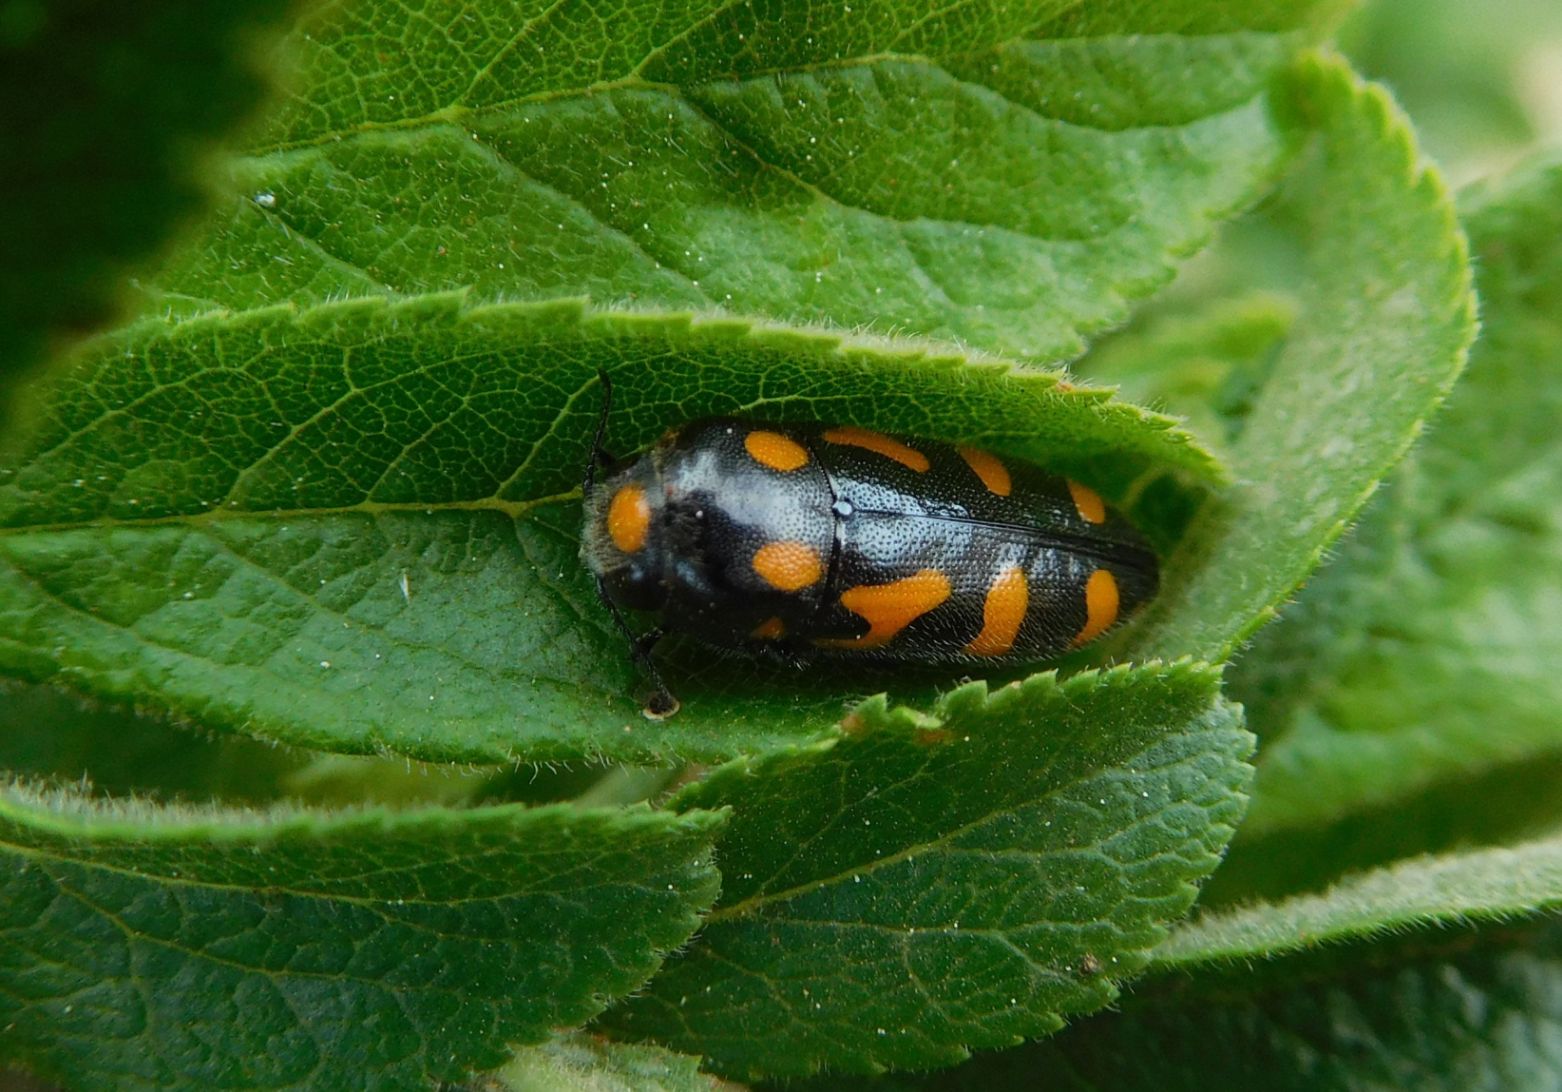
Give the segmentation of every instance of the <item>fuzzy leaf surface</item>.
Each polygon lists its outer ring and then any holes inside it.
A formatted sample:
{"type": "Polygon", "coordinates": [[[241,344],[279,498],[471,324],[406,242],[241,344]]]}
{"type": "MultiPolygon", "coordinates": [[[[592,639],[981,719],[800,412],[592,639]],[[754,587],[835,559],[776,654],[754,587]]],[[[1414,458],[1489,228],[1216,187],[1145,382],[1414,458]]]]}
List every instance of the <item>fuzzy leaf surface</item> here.
{"type": "Polygon", "coordinates": [[[725,874],[722,899],[691,947],[667,965],[642,994],[606,1014],[603,1025],[617,1033],[703,1054],[714,1071],[734,1076],[809,1074],[823,1066],[842,1071],[946,1065],[964,1058],[969,1048],[1008,1045],[1059,1029],[1065,1016],[1095,1011],[1116,997],[1115,981],[1138,971],[1170,922],[1186,912],[1242,812],[1250,741],[1236,710],[1219,699],[1216,669],[1182,664],[1085,673],[1060,683],[1049,673],[991,692],[974,683],[951,693],[928,715],[874,701],[848,719],[849,737],[728,764],[675,798],[674,807],[735,807],[732,825],[717,847],[725,874]]]}
{"type": "Polygon", "coordinates": [[[699,1071],[700,1059],[645,1045],[619,1043],[579,1034],[555,1038],[544,1044],[518,1049],[513,1060],[474,1087],[472,1092],[710,1092],[735,1091],[735,1087],[699,1071]]]}
{"type": "Polygon", "coordinates": [[[1555,424],[1562,411],[1562,244],[1562,165],[1553,156],[1466,195],[1463,203],[1479,272],[1484,328],[1464,377],[1434,428],[1351,542],[1281,624],[1265,634],[1234,674],[1233,685],[1267,738],[1242,868],[1254,865],[1251,888],[1274,889],[1257,871],[1267,860],[1296,878],[1318,873],[1305,858],[1325,850],[1338,867],[1443,847],[1483,834],[1490,812],[1511,802],[1512,792],[1476,788],[1481,778],[1510,788],[1528,784],[1537,806],[1557,816],[1554,785],[1532,775],[1562,761],[1557,709],[1562,706],[1562,515],[1562,459],[1555,424]],[[1335,825],[1339,832],[1331,847],[1320,844],[1318,832],[1335,825]],[[1365,837],[1392,828],[1395,839],[1365,837]]]}
{"type": "Polygon", "coordinates": [[[1256,198],[1292,151],[1289,130],[1268,99],[1275,74],[1338,4],[1331,0],[1234,8],[1217,2],[1079,7],[1056,0],[1022,7],[986,0],[936,12],[913,2],[732,4],[698,0],[616,6],[513,0],[452,15],[443,3],[366,1],[325,7],[300,22],[288,45],[298,67],[293,98],[231,167],[232,197],[207,234],[164,271],[154,303],[181,311],[469,288],[481,302],[566,296],[958,339],[977,348],[1052,362],[1078,353],[1085,333],[1122,320],[1127,304],[1162,283],[1222,218],[1256,198]]]}
{"type": "Polygon", "coordinates": [[[1237,484],[1203,509],[1165,565],[1163,589],[1129,647],[1135,657],[1189,655],[1223,661],[1290,596],[1409,445],[1459,374],[1475,327],[1466,247],[1441,180],[1418,160],[1408,124],[1382,89],[1364,85],[1336,60],[1312,57],[1298,64],[1292,83],[1297,108],[1316,128],[1302,187],[1309,196],[1310,279],[1288,339],[1229,453],[1237,484]]]}
{"type": "Polygon", "coordinates": [[[708,852],[721,817],[706,813],[590,811],[567,806],[357,814],[326,818],[148,811],[93,812],[14,788],[0,797],[0,1057],[76,1088],[420,1089],[501,1063],[507,1043],[544,1041],[555,1027],[577,1025],[652,974],[662,953],[686,940],[719,886],[708,852]]]}
{"type": "Polygon", "coordinates": [[[1554,1087],[1562,1051],[1562,841],[1553,836],[1515,846],[1412,860],[1343,880],[1325,892],[1205,915],[1176,928],[1154,953],[1147,976],[1123,1001],[1122,1012],[1097,1016],[1048,1041],[993,1055],[907,1085],[937,1092],[1031,1088],[1045,1076],[1046,1087],[1073,1092],[1108,1087],[1203,1089],[1279,1088],[1288,1090],[1539,1089],[1554,1087]]]}
{"type": "Polygon", "coordinates": [[[1317,974],[1299,973],[1289,982],[1265,981],[1248,972],[1245,983],[1223,981],[1206,995],[1188,988],[1114,1014],[1098,1016],[1054,1040],[978,1059],[969,1065],[892,1086],[899,1092],[1003,1092],[1038,1087],[1073,1092],[1145,1087],[1185,1092],[1232,1092],[1259,1087],[1287,1092],[1397,1092],[1409,1088],[1442,1092],[1554,1089],[1562,1058],[1562,925],[1550,917],[1527,927],[1493,931],[1458,930],[1385,949],[1376,944],[1353,947],[1317,974]]]}
{"type": "Polygon", "coordinates": [[[1286,296],[1257,292],[1241,298],[1216,301],[1190,314],[1160,315],[1097,343],[1079,364],[1092,382],[1115,384],[1123,396],[1137,404],[1159,408],[1186,418],[1192,431],[1207,442],[1228,442],[1239,435],[1254,396],[1261,390],[1294,322],[1296,307],[1286,296]]]}
{"type": "Polygon", "coordinates": [[[39,405],[37,430],[0,458],[0,669],[306,747],[480,762],[600,753],[621,758],[720,757],[815,733],[839,721],[848,699],[888,687],[922,698],[932,687],[903,673],[765,671],[691,650],[667,666],[686,708],[662,725],[640,717],[640,682],[580,559],[578,489],[601,404],[598,368],[617,376],[609,445],[628,453],[689,418],[728,411],[776,419],[834,420],[985,445],[1073,473],[1114,498],[1151,468],[1212,477],[1213,460],[1169,420],[1046,375],[919,346],[675,316],[594,312],[575,302],[470,308],[459,295],[391,302],[380,298],[138,325],[95,346],[39,405]]]}
{"type": "Polygon", "coordinates": [[[1512,847],[1494,847],[1437,857],[1417,858],[1348,877],[1318,895],[1302,895],[1270,903],[1259,903],[1206,915],[1177,929],[1155,952],[1152,967],[1157,972],[1193,969],[1206,964],[1272,958],[1322,945],[1440,926],[1508,920],[1562,908],[1562,838],[1551,837],[1512,847]]]}

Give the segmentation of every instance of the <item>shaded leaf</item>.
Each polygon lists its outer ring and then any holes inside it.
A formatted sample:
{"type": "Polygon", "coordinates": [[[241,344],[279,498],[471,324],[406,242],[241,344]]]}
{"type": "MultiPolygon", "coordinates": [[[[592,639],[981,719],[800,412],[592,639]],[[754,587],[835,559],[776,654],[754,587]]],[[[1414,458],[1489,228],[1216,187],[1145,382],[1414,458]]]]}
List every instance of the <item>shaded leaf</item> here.
{"type": "MultiPolygon", "coordinates": [[[[298,805],[341,808],[372,803],[392,807],[514,802],[543,803],[579,799],[588,790],[601,794],[608,779],[632,776],[599,764],[508,764],[503,767],[423,763],[392,755],[322,754],[233,734],[195,729],[124,708],[107,706],[52,687],[0,685],[0,768],[19,781],[71,787],[80,793],[109,798],[132,796],[148,801],[264,806],[282,799],[298,805]]],[[[641,802],[650,791],[629,798],[597,799],[592,804],[641,802]]]]}
{"type": "Polygon", "coordinates": [[[47,686],[6,686],[0,689],[0,769],[13,779],[76,787],[78,791],[110,796],[135,796],[166,801],[204,802],[215,797],[234,804],[261,805],[276,799],[279,787],[307,761],[307,754],[231,734],[207,734],[153,721],[128,709],[107,707],[47,686]]]}
{"type": "Polygon", "coordinates": [[[1164,1004],[1136,1006],[1121,1014],[1098,1016],[1057,1039],[982,1059],[904,1087],[947,1092],[1044,1087],[1069,1092],[1145,1087],[1192,1092],[1259,1087],[1287,1092],[1397,1092],[1410,1088],[1435,1092],[1535,1090],[1554,1088],[1562,1056],[1562,927],[1550,919],[1536,927],[1509,931],[1450,931],[1439,944],[1405,944],[1388,953],[1370,947],[1332,965],[1328,972],[1251,992],[1224,982],[1206,997],[1192,990],[1173,994],[1164,1004]]]}
{"type": "Polygon", "coordinates": [[[1323,894],[1249,906],[1182,924],[1155,952],[1148,978],[1124,999],[1123,1012],[1092,1018],[1049,1041],[994,1055],[901,1087],[942,1090],[1026,1088],[1045,1078],[1047,1088],[1148,1087],[1197,1090],[1258,1087],[1303,1090],[1524,1089],[1553,1087],[1562,1050],[1562,930],[1555,915],[1562,902],[1562,841],[1554,837],[1518,846],[1410,861],[1341,882],[1323,894]]]}
{"type": "Polygon", "coordinates": [[[636,997],[603,1017],[613,1032],[703,1054],[715,1071],[740,1075],[805,1075],[823,1066],[848,1071],[950,1064],[972,1047],[1005,1045],[1058,1029],[1065,1015],[1094,1011],[1116,997],[1115,981],[1139,970],[1167,924],[1186,911],[1241,814],[1249,743],[1236,711],[1219,700],[1216,670],[1184,664],[1081,674],[1061,683],[1047,674],[992,692],[975,683],[946,695],[928,715],[874,701],[849,718],[850,737],[731,763],[675,797],[673,807],[736,806],[733,822],[718,846],[725,874],[723,896],[696,940],[636,997]]]}
{"type": "Polygon", "coordinates": [[[1222,907],[1320,889],[1345,874],[1410,856],[1478,845],[1510,845],[1558,828],[1558,786],[1562,784],[1562,754],[1549,753],[1447,776],[1432,785],[1379,804],[1359,806],[1310,827],[1260,828],[1256,836],[1240,831],[1220,869],[1200,894],[1202,907],[1222,907]]]}
{"type": "Polygon", "coordinates": [[[38,430],[0,463],[0,669],[303,746],[479,762],[575,755],[720,757],[827,729],[844,713],[843,697],[890,686],[922,696],[928,684],[896,674],[778,672],[716,662],[704,651],[669,671],[686,704],[680,716],[653,726],[640,717],[640,683],[578,557],[579,506],[568,501],[582,474],[601,403],[598,367],[618,377],[609,441],[621,453],[696,415],[720,412],[831,420],[978,443],[1070,472],[1116,498],[1150,469],[1213,475],[1212,459],[1169,421],[1043,373],[1013,374],[1003,365],[921,346],[671,316],[588,311],[576,302],[467,308],[456,295],[397,302],[371,300],[138,325],[97,345],[41,404],[38,430]]]}
{"type": "Polygon", "coordinates": [[[707,853],[720,818],[709,813],[613,812],[560,807],[358,814],[329,818],[131,810],[100,812],[10,789],[0,804],[0,1056],[77,1088],[225,1087],[415,1089],[499,1064],[509,1042],[543,1041],[554,1027],[578,1024],[650,975],[663,952],[686,939],[718,887],[707,853]]]}
{"type": "Polygon", "coordinates": [[[196,147],[223,134],[253,109],[264,89],[254,54],[261,29],[279,20],[293,4],[280,0],[241,0],[216,6],[188,0],[112,5],[73,0],[19,0],[0,9],[0,171],[0,347],[0,393],[8,373],[32,362],[62,335],[86,333],[112,317],[128,269],[162,245],[177,224],[201,209],[209,196],[197,178],[196,147]]]}

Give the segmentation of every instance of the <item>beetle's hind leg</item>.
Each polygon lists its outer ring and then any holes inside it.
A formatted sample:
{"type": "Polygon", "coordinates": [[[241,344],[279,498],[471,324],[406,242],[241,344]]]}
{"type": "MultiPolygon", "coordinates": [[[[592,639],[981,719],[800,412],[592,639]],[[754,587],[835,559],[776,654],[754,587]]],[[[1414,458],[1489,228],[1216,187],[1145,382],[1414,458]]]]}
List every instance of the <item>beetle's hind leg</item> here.
{"type": "Polygon", "coordinates": [[[662,627],[654,627],[632,641],[631,657],[652,683],[654,690],[641,712],[649,719],[658,720],[666,719],[677,713],[681,704],[667,687],[652,659],[652,653],[656,645],[666,635],[662,627]]]}
{"type": "Polygon", "coordinates": [[[596,580],[598,596],[607,608],[616,627],[629,644],[631,660],[653,685],[653,693],[642,710],[643,715],[652,720],[662,720],[672,716],[679,710],[680,704],[665,683],[652,658],[652,650],[666,633],[661,627],[655,627],[640,635],[635,634],[620,610],[607,593],[605,581],[600,577],[596,580]]]}

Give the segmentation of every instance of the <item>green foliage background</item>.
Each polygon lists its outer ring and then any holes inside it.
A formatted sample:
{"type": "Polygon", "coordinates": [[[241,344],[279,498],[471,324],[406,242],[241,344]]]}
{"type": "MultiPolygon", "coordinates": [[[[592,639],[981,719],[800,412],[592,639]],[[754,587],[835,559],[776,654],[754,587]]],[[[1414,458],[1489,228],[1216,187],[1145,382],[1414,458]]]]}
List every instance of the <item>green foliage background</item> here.
{"type": "Polygon", "coordinates": [[[748,1084],[815,1088],[1552,1087],[1562,1065],[1558,777],[1562,777],[1562,462],[1555,451],[1562,329],[1562,14],[1538,0],[1259,3],[807,4],[243,3],[214,12],[167,0],[106,21],[68,0],[0,0],[0,81],[8,100],[0,141],[0,770],[0,1073],[72,1088],[703,1089],[748,1084]],[[845,422],[972,443],[1062,468],[1128,509],[1164,555],[1164,593],[1133,625],[1057,666],[970,681],[917,672],[780,674],[678,645],[666,657],[685,709],[665,724],[638,716],[637,681],[577,559],[578,491],[604,367],[615,376],[614,450],[634,451],[673,423],[710,412],[845,422]]]}

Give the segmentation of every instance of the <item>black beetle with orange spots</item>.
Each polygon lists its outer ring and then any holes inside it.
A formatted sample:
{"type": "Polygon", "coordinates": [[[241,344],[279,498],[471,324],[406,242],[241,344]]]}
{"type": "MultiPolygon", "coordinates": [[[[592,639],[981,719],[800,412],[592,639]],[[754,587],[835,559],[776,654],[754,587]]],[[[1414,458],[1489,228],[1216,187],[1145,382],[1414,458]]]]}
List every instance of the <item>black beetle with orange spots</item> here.
{"type": "Polygon", "coordinates": [[[650,659],[651,648],[668,631],[685,632],[717,647],[800,664],[820,656],[909,663],[1016,663],[1046,659],[1094,640],[1155,594],[1158,560],[1138,532],[1089,488],[1023,461],[937,441],[894,437],[854,426],[778,425],[735,419],[706,419],[672,430],[640,458],[596,480],[611,395],[604,375],[605,399],[586,479],[582,557],[596,576],[599,591],[656,689],[645,713],[667,717],[678,707],[650,659]],[[620,609],[656,612],[660,623],[635,637],[620,609]]]}

